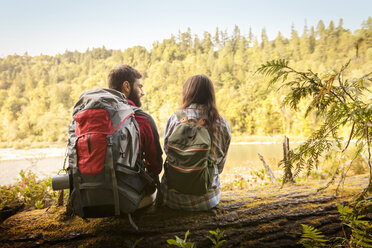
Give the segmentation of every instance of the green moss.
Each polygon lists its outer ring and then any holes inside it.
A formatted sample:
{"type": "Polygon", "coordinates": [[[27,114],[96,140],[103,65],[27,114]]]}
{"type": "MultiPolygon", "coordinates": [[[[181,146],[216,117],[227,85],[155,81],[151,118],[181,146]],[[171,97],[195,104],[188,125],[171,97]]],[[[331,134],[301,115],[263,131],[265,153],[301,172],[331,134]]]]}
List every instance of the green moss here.
{"type": "MultiPolygon", "coordinates": [[[[0,240],[12,238],[28,237],[26,235],[42,233],[44,240],[57,240],[66,235],[77,233],[89,235],[83,238],[82,244],[89,247],[89,244],[101,244],[109,235],[121,235],[121,231],[117,228],[127,226],[127,220],[124,218],[107,218],[89,219],[89,223],[79,217],[65,218],[65,207],[52,206],[48,209],[34,210],[21,212],[3,222],[0,227],[3,231],[0,234],[0,240]]],[[[165,224],[168,223],[177,226],[176,223],[181,219],[196,225],[209,221],[213,218],[222,220],[225,213],[234,213],[235,210],[229,211],[227,208],[229,204],[237,204],[244,202],[239,210],[247,210],[256,208],[259,212],[253,216],[248,214],[240,216],[242,212],[236,212],[236,215],[240,220],[246,218],[253,218],[258,220],[266,215],[276,215],[280,217],[281,211],[298,211],[298,208],[292,209],[286,205],[274,204],[285,200],[296,201],[297,198],[292,198],[289,196],[298,195],[303,195],[315,193],[317,188],[312,184],[302,186],[296,184],[292,185],[288,185],[282,188],[278,185],[271,185],[248,191],[226,191],[222,192],[222,200],[218,209],[210,212],[185,212],[166,209],[158,209],[155,213],[148,216],[135,217],[136,223],[140,226],[146,226],[149,217],[153,222],[157,218],[165,224]],[[273,202],[275,207],[269,210],[264,208],[273,202]],[[282,194],[284,196],[275,197],[282,194]]],[[[330,205],[339,201],[350,201],[364,187],[363,185],[355,186],[361,182],[367,182],[368,177],[364,176],[347,179],[342,194],[324,203],[301,203],[300,208],[303,210],[313,210],[320,206],[330,205]]],[[[334,195],[337,185],[333,185],[327,189],[314,195],[307,196],[307,199],[317,198],[334,195]]],[[[259,224],[260,229],[264,232],[278,228],[282,220],[279,220],[264,224],[259,224]]],[[[322,217],[317,217],[309,220],[308,224],[315,227],[321,224],[322,217]]],[[[128,239],[133,238],[138,238],[134,232],[128,234],[128,239]]],[[[367,207],[372,203],[364,202],[363,207],[367,207]]],[[[242,246],[248,246],[248,243],[241,242],[242,246]]]]}

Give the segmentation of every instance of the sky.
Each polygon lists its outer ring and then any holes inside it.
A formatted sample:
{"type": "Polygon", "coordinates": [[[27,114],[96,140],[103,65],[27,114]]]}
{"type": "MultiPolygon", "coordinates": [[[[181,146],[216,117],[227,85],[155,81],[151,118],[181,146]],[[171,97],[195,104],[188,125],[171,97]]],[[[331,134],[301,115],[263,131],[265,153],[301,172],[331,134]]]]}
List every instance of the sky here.
{"type": "Polygon", "coordinates": [[[372,14],[372,0],[257,0],[189,0],[185,1],[173,0],[159,0],[155,1],[145,0],[50,0],[0,0],[0,57],[16,54],[23,55],[26,51],[29,55],[36,56],[41,54],[52,55],[63,53],[67,50],[84,52],[88,49],[104,46],[108,49],[124,49],[138,45],[151,49],[154,42],[170,38],[172,34],[177,36],[180,31],[185,33],[189,27],[192,34],[202,37],[204,30],[214,35],[217,26],[221,30],[227,30],[230,35],[237,24],[242,35],[248,35],[250,27],[255,36],[259,38],[264,27],[270,39],[274,39],[279,31],[289,39],[292,25],[301,35],[305,22],[308,27],[316,26],[319,20],[323,20],[327,27],[331,20],[337,26],[341,17],[343,21],[343,27],[352,31],[361,28],[362,22],[367,20],[372,14]]]}

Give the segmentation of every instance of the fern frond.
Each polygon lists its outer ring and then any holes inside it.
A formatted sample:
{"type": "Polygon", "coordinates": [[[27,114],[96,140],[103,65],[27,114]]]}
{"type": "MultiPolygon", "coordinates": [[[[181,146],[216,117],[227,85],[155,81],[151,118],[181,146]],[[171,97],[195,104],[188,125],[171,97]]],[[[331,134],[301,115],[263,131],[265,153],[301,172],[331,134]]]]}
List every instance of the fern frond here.
{"type": "Polygon", "coordinates": [[[303,245],[306,247],[318,247],[325,246],[327,241],[328,241],[322,233],[315,228],[304,224],[301,224],[303,228],[303,233],[302,233],[300,241],[297,243],[303,245]]]}
{"type": "Polygon", "coordinates": [[[372,247],[372,235],[364,231],[357,228],[354,228],[350,239],[351,243],[355,244],[357,248],[358,247],[372,247]]]}

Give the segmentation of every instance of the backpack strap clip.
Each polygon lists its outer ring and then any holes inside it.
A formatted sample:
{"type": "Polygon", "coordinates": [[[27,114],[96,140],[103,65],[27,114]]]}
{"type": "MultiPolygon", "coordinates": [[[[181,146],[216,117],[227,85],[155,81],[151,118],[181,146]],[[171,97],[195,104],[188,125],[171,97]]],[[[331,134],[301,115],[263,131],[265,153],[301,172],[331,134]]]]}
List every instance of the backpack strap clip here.
{"type": "Polygon", "coordinates": [[[107,135],[107,144],[108,146],[112,146],[113,142],[112,140],[112,136],[111,135],[107,135]]]}

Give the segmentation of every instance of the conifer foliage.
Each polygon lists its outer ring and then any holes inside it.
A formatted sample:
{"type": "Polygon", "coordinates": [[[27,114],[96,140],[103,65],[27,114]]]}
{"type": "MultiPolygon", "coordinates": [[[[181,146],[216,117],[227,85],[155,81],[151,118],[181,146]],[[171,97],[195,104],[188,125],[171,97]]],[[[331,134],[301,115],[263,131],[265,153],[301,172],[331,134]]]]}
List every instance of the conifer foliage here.
{"type": "MultiPolygon", "coordinates": [[[[294,177],[306,168],[309,173],[313,168],[318,166],[321,156],[336,150],[339,156],[344,156],[349,147],[351,140],[355,140],[357,148],[355,156],[364,156],[370,170],[370,180],[368,186],[361,196],[362,199],[367,193],[372,193],[372,171],[371,156],[372,134],[372,105],[370,97],[371,92],[367,87],[372,81],[372,72],[361,77],[348,79],[343,75],[352,61],[350,60],[338,70],[330,73],[322,74],[315,73],[310,70],[304,72],[298,71],[289,66],[289,62],[285,60],[274,60],[264,63],[257,71],[267,76],[271,77],[270,84],[282,83],[280,87],[289,90],[284,99],[284,104],[288,105],[296,111],[301,101],[306,101],[307,104],[305,113],[305,117],[313,113],[320,119],[323,120],[323,124],[309,136],[307,140],[296,149],[290,151],[288,161],[282,161],[288,169],[294,169],[294,177]],[[349,137],[345,140],[340,134],[340,130],[345,127],[350,127],[349,137]]],[[[285,172],[283,180],[284,184],[288,179],[285,172]]]]}
{"type": "MultiPolygon", "coordinates": [[[[41,55],[32,57],[26,53],[22,55],[10,55],[0,59],[0,142],[2,146],[10,146],[20,142],[24,143],[23,147],[31,145],[35,142],[44,142],[48,145],[52,142],[66,143],[66,129],[71,119],[72,108],[81,93],[87,89],[107,87],[107,74],[115,66],[122,63],[129,64],[142,73],[145,95],[142,108],[152,115],[159,129],[159,133],[163,134],[167,118],[178,108],[183,82],[191,75],[204,74],[211,78],[215,85],[216,99],[220,112],[230,123],[233,137],[256,135],[262,136],[289,135],[307,137],[317,128],[314,117],[304,118],[302,114],[304,102],[292,101],[298,108],[298,112],[280,106],[284,96],[267,87],[267,78],[254,72],[263,63],[274,60],[280,63],[290,61],[292,66],[301,70],[311,68],[315,71],[325,71],[335,66],[339,67],[349,58],[355,55],[357,46],[358,62],[349,64],[350,73],[359,76],[371,71],[372,51],[372,17],[362,23],[361,29],[352,32],[342,27],[342,19],[337,26],[332,21],[328,27],[321,20],[316,27],[305,27],[303,33],[299,34],[293,25],[290,39],[279,33],[274,40],[270,40],[264,28],[260,35],[250,32],[246,36],[236,25],[230,34],[225,30],[218,29],[212,34],[205,32],[201,35],[192,34],[190,29],[162,41],[154,42],[150,51],[141,45],[122,50],[112,50],[104,47],[89,49],[84,52],[70,51],[52,56],[41,55]]],[[[329,104],[326,87],[319,96],[319,104],[329,104]]],[[[300,90],[302,94],[316,90],[316,85],[300,90]]],[[[335,93],[343,88],[331,90],[335,93]]],[[[311,77],[310,72],[306,72],[306,76],[311,77]]]]}

